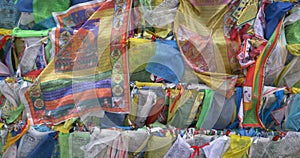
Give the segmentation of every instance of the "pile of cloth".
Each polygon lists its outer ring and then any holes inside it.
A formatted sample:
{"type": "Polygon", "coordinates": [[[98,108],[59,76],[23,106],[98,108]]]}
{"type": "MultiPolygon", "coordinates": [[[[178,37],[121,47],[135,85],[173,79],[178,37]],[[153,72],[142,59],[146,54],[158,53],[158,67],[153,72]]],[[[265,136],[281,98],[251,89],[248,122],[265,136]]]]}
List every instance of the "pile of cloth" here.
{"type": "Polygon", "coordinates": [[[297,157],[300,126],[300,66],[300,18],[300,1],[293,0],[113,0],[2,0],[0,4],[0,128],[1,157],[179,157],[245,157],[297,157]],[[210,133],[194,132],[200,130],[222,131],[220,135],[210,133]],[[268,133],[273,132],[278,133],[261,136],[264,132],[268,133]]]}

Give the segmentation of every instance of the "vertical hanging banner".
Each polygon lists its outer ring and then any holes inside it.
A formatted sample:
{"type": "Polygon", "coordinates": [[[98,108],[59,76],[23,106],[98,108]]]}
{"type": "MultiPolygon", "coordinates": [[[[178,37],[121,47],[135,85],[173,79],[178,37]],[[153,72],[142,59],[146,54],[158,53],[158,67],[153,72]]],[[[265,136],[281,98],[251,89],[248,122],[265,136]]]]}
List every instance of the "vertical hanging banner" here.
{"type": "Polygon", "coordinates": [[[244,94],[243,99],[244,103],[244,117],[243,126],[246,127],[264,127],[263,123],[262,122],[259,117],[259,111],[261,107],[262,101],[262,95],[264,83],[264,79],[266,68],[267,61],[274,49],[280,36],[281,31],[282,27],[283,19],[282,19],[275,30],[264,48],[253,66],[250,67],[247,74],[246,79],[244,86],[244,94]]]}
{"type": "Polygon", "coordinates": [[[104,111],[126,113],[130,111],[129,100],[129,91],[127,49],[126,44],[128,23],[131,4],[131,0],[111,0],[109,1],[93,1],[76,5],[63,12],[53,13],[53,17],[56,22],[57,27],[52,29],[50,33],[52,44],[52,55],[53,59],[51,61],[38,78],[32,87],[27,91],[25,95],[28,102],[27,106],[30,111],[33,124],[49,123],[56,124],[71,118],[80,116],[90,112],[104,111]]]}

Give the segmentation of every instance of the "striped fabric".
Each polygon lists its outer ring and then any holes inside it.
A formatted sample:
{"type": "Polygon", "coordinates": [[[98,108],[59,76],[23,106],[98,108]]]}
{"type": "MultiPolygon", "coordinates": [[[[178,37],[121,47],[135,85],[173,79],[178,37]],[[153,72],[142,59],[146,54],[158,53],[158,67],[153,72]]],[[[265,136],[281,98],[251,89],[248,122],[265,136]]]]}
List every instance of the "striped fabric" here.
{"type": "Polygon", "coordinates": [[[271,53],[272,53],[279,38],[282,27],[283,19],[281,21],[267,43],[267,44],[259,56],[254,66],[250,67],[247,74],[246,79],[244,86],[244,94],[243,98],[244,104],[244,119],[243,126],[246,127],[264,127],[263,123],[261,121],[258,113],[261,107],[262,101],[262,97],[264,82],[264,77],[266,65],[268,59],[271,53]]]}
{"type": "Polygon", "coordinates": [[[126,32],[128,25],[129,9],[131,5],[131,1],[93,1],[76,5],[61,13],[54,13],[54,18],[57,23],[57,28],[53,29],[52,39],[53,47],[52,52],[55,56],[40,75],[32,87],[27,91],[25,95],[28,102],[27,107],[30,111],[32,123],[37,124],[47,123],[56,124],[74,117],[77,117],[92,111],[94,112],[103,110],[111,112],[129,112],[129,96],[128,71],[126,47],[126,32]],[[118,38],[114,35],[120,35],[118,38]]]}

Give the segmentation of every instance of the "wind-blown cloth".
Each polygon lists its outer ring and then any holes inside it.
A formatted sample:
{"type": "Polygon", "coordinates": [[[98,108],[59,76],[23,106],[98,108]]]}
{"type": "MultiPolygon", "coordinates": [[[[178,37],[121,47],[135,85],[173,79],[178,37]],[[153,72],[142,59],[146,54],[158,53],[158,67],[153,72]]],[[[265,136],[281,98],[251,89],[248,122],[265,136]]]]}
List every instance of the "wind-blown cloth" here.
{"type": "Polygon", "coordinates": [[[109,1],[95,1],[83,3],[74,6],[63,12],[53,13],[53,16],[58,26],[49,33],[52,41],[52,60],[40,75],[32,87],[26,92],[25,96],[28,102],[27,107],[29,109],[33,124],[51,123],[56,124],[68,119],[82,115],[92,111],[129,112],[129,92],[128,69],[126,46],[128,22],[131,4],[131,0],[111,0],[109,1]]]}
{"type": "Polygon", "coordinates": [[[262,104],[262,97],[264,81],[264,74],[266,70],[266,64],[268,60],[268,59],[273,52],[276,45],[281,35],[281,31],[283,27],[282,22],[283,24],[283,18],[278,25],[264,48],[256,61],[254,66],[250,67],[247,74],[245,83],[243,88],[244,94],[243,93],[244,117],[243,126],[246,127],[264,127],[263,123],[259,117],[259,111],[261,108],[262,104]]]}
{"type": "Polygon", "coordinates": [[[196,76],[208,86],[229,98],[233,95],[234,87],[237,80],[237,76],[232,74],[232,70],[230,61],[234,60],[234,55],[230,55],[227,50],[226,41],[224,34],[223,20],[224,16],[228,11],[228,4],[231,2],[227,0],[214,1],[202,0],[180,0],[180,2],[174,23],[174,31],[179,49],[187,65],[193,69],[196,76]]]}

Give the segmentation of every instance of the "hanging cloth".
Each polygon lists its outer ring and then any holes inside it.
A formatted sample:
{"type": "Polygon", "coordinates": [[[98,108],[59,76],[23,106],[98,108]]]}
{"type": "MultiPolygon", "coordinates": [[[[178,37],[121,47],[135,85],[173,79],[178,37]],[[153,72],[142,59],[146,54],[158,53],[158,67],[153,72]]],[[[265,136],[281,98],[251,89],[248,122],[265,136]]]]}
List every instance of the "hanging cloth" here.
{"type": "Polygon", "coordinates": [[[238,76],[231,75],[231,69],[226,47],[226,42],[224,37],[223,22],[223,18],[227,11],[227,5],[229,1],[218,2],[205,0],[194,1],[190,0],[180,0],[179,7],[175,19],[174,26],[174,30],[176,37],[177,44],[185,62],[193,69],[196,76],[207,85],[213,89],[220,92],[220,93],[228,98],[233,95],[235,84],[238,76]]]}
{"type": "Polygon", "coordinates": [[[261,107],[261,103],[264,81],[264,76],[266,63],[277,43],[278,39],[279,39],[282,27],[283,19],[282,19],[278,25],[276,29],[267,43],[266,47],[264,48],[256,61],[256,63],[248,69],[248,71],[243,89],[244,115],[243,126],[246,127],[264,127],[259,117],[258,112],[261,107]]]}
{"type": "Polygon", "coordinates": [[[221,157],[224,158],[240,158],[248,154],[248,149],[250,148],[251,142],[251,138],[246,136],[231,135],[230,138],[230,147],[226,153],[221,157]]]}

